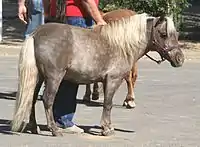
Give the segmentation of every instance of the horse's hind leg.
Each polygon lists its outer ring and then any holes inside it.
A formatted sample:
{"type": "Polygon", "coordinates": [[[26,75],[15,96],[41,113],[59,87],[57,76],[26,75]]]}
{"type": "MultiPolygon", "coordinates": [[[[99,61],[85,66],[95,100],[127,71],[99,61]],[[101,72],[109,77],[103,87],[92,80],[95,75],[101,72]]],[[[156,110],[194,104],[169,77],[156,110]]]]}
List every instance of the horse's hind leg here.
{"type": "Polygon", "coordinates": [[[99,98],[99,89],[98,82],[95,82],[93,86],[92,100],[98,100],[99,98]]]}
{"type": "Polygon", "coordinates": [[[86,102],[90,102],[91,89],[89,88],[91,88],[90,85],[91,84],[86,84],[86,89],[85,94],[83,98],[83,101],[86,102]]]}
{"type": "Polygon", "coordinates": [[[29,123],[27,127],[28,128],[26,129],[31,131],[31,133],[38,134],[40,133],[40,129],[37,125],[36,119],[35,116],[35,105],[37,100],[38,94],[42,84],[43,80],[41,76],[40,75],[35,89],[34,96],[33,100],[32,105],[31,113],[29,119],[29,123]]]}
{"type": "Polygon", "coordinates": [[[102,134],[102,135],[107,136],[112,135],[114,132],[114,128],[112,128],[111,123],[111,113],[112,105],[112,101],[114,94],[119,87],[122,82],[122,79],[115,79],[107,78],[105,83],[103,83],[104,92],[104,96],[103,111],[101,119],[101,125],[103,129],[102,134]]]}
{"type": "Polygon", "coordinates": [[[135,108],[136,106],[135,102],[134,101],[135,98],[134,89],[137,77],[137,68],[136,64],[135,64],[132,69],[129,73],[129,76],[125,78],[126,82],[127,82],[127,86],[128,92],[125,100],[124,101],[123,106],[126,106],[126,108],[131,109],[131,108],[135,108]]]}
{"type": "Polygon", "coordinates": [[[54,120],[53,114],[53,110],[52,110],[55,98],[57,92],[62,79],[63,79],[64,75],[65,75],[65,71],[57,71],[55,70],[50,73],[55,73],[51,75],[46,76],[49,78],[47,80],[46,78],[45,85],[46,85],[43,97],[43,100],[45,111],[46,116],[47,120],[47,125],[50,130],[51,131],[53,136],[62,136],[62,134],[59,130],[54,120]]]}

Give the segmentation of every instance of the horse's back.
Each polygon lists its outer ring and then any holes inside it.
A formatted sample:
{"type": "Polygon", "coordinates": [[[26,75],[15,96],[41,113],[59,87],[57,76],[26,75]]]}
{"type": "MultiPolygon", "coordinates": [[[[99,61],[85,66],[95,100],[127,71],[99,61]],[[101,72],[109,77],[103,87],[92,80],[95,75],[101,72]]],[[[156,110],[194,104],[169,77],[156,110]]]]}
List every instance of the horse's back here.
{"type": "Polygon", "coordinates": [[[115,10],[108,12],[104,14],[103,15],[103,19],[108,23],[110,23],[112,21],[120,20],[120,19],[129,17],[136,14],[136,12],[131,10],[125,9],[119,9],[115,10]]]}
{"type": "MultiPolygon", "coordinates": [[[[87,36],[92,36],[94,39],[96,35],[89,30],[88,29],[84,29],[80,27],[76,27],[71,25],[58,23],[48,23],[43,25],[42,25],[36,29],[36,30],[33,34],[34,39],[36,47],[36,48],[38,47],[39,49],[39,45],[45,45],[51,48],[56,48],[59,52],[59,49],[61,49],[66,46],[67,48],[70,44],[74,43],[84,41],[87,36]]],[[[42,49],[46,50],[45,48],[42,49]]]]}
{"type": "Polygon", "coordinates": [[[58,23],[54,23],[54,22],[52,23],[47,23],[43,25],[41,25],[33,32],[33,36],[36,38],[37,37],[48,37],[46,38],[53,37],[58,37],[63,35],[64,33],[64,36],[67,32],[69,35],[69,31],[70,33],[73,26],[66,24],[58,23]]]}

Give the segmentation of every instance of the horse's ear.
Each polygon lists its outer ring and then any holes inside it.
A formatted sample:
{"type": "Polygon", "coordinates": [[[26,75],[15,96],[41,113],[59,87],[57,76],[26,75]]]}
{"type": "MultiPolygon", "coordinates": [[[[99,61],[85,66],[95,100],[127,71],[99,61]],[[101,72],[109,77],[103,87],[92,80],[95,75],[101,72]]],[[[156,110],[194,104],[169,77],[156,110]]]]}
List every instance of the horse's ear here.
{"type": "Polygon", "coordinates": [[[163,22],[165,19],[165,15],[161,15],[159,19],[160,22],[163,22]]]}
{"type": "Polygon", "coordinates": [[[158,25],[163,23],[163,21],[167,20],[165,19],[165,15],[164,14],[160,16],[157,20],[154,26],[156,27],[158,25]]]}

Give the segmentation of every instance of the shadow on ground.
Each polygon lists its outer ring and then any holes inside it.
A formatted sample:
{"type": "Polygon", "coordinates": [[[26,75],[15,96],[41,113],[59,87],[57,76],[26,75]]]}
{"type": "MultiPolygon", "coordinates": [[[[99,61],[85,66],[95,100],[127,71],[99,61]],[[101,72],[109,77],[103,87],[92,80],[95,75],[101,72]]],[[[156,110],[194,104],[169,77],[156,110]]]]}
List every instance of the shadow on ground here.
{"type": "MultiPolygon", "coordinates": [[[[84,99],[77,98],[77,104],[81,104],[85,105],[89,107],[102,107],[103,105],[103,103],[99,101],[93,101],[87,102],[82,100],[84,99]]],[[[0,92],[0,99],[11,100],[16,100],[16,96],[17,92],[0,92]]],[[[113,107],[118,108],[123,108],[123,107],[122,105],[114,104],[113,103],[113,107]]],[[[40,96],[38,98],[39,102],[40,101],[42,100],[40,96]]]]}
{"type": "Polygon", "coordinates": [[[0,95],[0,99],[13,100],[15,100],[16,96],[16,92],[4,93],[1,92],[0,95]]]}
{"type": "MultiPolygon", "coordinates": [[[[1,119],[0,120],[0,132],[1,134],[10,135],[17,135],[20,133],[12,132],[11,130],[10,123],[11,125],[11,120],[1,119]]],[[[79,125],[80,128],[84,129],[85,133],[92,135],[98,136],[101,135],[101,127],[96,125],[91,126],[79,125]]],[[[120,132],[129,133],[133,133],[136,131],[122,129],[118,128],[115,128],[115,131],[120,132]]],[[[38,124],[38,125],[40,129],[40,131],[49,131],[49,128],[48,130],[47,125],[38,124]]],[[[30,134],[30,132],[27,126],[23,132],[23,133],[27,133],[30,134]]],[[[49,135],[45,135],[42,133],[38,135],[47,136],[49,135]]]]}

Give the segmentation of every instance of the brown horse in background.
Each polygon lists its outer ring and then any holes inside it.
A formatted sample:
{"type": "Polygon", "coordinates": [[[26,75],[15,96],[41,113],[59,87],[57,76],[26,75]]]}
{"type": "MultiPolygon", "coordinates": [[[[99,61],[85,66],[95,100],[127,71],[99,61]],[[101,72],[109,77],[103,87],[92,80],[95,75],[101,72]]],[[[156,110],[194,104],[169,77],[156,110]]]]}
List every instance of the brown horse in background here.
{"type": "MultiPolygon", "coordinates": [[[[134,101],[135,97],[134,90],[135,85],[138,74],[137,69],[137,64],[135,63],[128,75],[125,79],[126,80],[128,92],[126,97],[123,103],[123,106],[126,106],[126,108],[135,108],[136,105],[134,101]]],[[[123,18],[126,18],[136,14],[136,12],[131,10],[125,9],[119,9],[112,11],[105,13],[104,14],[101,10],[101,15],[102,15],[104,20],[108,23],[119,20],[123,18]]],[[[90,102],[90,96],[92,93],[92,100],[98,100],[99,98],[99,88],[98,83],[94,83],[93,90],[93,94],[91,91],[90,84],[87,84],[86,87],[85,96],[84,94],[83,100],[86,102],[90,102]]]]}

